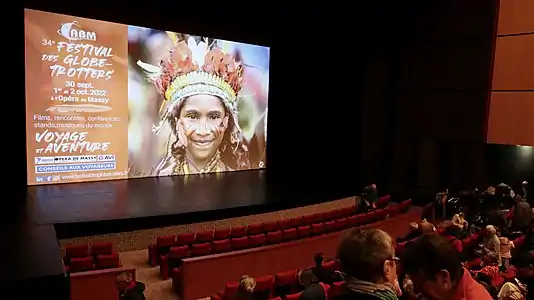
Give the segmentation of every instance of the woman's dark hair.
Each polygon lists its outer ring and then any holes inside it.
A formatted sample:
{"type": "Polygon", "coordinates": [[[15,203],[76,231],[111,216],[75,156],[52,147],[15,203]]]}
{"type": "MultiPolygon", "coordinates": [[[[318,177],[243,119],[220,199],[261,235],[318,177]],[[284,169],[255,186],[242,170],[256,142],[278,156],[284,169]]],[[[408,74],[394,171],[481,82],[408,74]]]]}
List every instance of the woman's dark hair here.
{"type": "MultiPolygon", "coordinates": [[[[232,137],[232,134],[236,135],[236,129],[237,127],[231,114],[223,103],[225,111],[225,115],[229,117],[228,126],[224,133],[221,145],[219,147],[222,161],[232,169],[237,170],[246,169],[250,168],[250,161],[248,155],[248,151],[241,141],[241,137],[237,136],[232,137]]],[[[179,118],[180,112],[187,100],[188,99],[184,99],[179,106],[175,106],[172,113],[168,115],[168,120],[170,124],[172,132],[176,138],[176,139],[171,146],[171,153],[180,157],[185,157],[185,148],[178,146],[177,118],[179,118]]]]}

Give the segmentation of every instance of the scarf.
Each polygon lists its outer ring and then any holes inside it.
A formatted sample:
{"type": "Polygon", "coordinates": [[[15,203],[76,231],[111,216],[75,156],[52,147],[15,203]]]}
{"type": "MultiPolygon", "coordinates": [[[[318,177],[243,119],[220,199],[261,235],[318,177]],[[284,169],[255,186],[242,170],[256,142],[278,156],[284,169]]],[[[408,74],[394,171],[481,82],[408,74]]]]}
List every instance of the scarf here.
{"type": "Polygon", "coordinates": [[[394,290],[390,285],[386,284],[378,284],[367,281],[360,280],[353,278],[347,278],[345,281],[347,289],[354,292],[362,294],[371,295],[380,299],[381,300],[397,300],[398,298],[394,290]]]}

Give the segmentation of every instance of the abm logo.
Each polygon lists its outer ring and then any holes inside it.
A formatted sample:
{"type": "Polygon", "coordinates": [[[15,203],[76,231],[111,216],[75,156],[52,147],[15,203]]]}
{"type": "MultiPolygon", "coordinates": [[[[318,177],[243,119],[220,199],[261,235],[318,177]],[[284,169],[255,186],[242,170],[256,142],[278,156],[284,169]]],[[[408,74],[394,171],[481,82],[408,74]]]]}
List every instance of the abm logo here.
{"type": "Polygon", "coordinates": [[[86,31],[81,29],[79,23],[76,21],[72,21],[74,22],[65,23],[61,25],[57,32],[60,35],[65,38],[70,42],[87,40],[88,41],[96,41],[96,33],[91,31],[86,31]]]}

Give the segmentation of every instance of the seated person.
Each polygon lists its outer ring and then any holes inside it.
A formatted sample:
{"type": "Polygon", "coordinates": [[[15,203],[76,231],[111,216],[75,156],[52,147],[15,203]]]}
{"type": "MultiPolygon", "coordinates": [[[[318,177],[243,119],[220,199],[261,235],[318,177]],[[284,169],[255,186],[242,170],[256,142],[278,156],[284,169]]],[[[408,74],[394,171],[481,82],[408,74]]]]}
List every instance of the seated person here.
{"type": "Polygon", "coordinates": [[[240,278],[238,290],[236,294],[235,295],[233,300],[252,300],[253,298],[254,290],[256,286],[256,282],[255,279],[250,276],[246,275],[245,275],[240,278]]]}
{"type": "Polygon", "coordinates": [[[463,229],[457,224],[453,222],[455,221],[446,221],[443,223],[444,233],[448,236],[453,237],[457,239],[461,239],[465,236],[463,229]]]}
{"type": "Polygon", "coordinates": [[[510,266],[510,262],[512,258],[511,250],[515,248],[514,242],[510,240],[506,237],[501,237],[499,238],[500,244],[500,251],[502,263],[502,265],[505,270],[510,266]]]}
{"type": "Polygon", "coordinates": [[[435,226],[431,223],[423,219],[421,223],[418,226],[419,229],[421,233],[421,235],[437,232],[435,226]]]}
{"type": "Polygon", "coordinates": [[[526,299],[524,295],[525,295],[527,291],[525,287],[521,284],[517,284],[517,285],[511,282],[507,282],[502,286],[497,295],[498,300],[519,300],[526,299]]]}
{"type": "Polygon", "coordinates": [[[119,300],[146,300],[144,293],[145,289],[145,285],[143,283],[139,282],[133,280],[133,276],[132,272],[121,272],[116,278],[116,282],[117,288],[119,292],[119,300]]]}
{"type": "Polygon", "coordinates": [[[476,279],[480,284],[484,286],[490,295],[495,299],[497,298],[498,293],[498,289],[493,285],[492,284],[492,279],[483,273],[479,273],[476,279]]]}
{"type": "Polygon", "coordinates": [[[465,219],[464,213],[460,212],[459,214],[455,214],[452,219],[453,224],[454,224],[459,227],[463,230],[467,231],[468,229],[468,223],[465,219]]]}
{"type": "Polygon", "coordinates": [[[483,258],[480,266],[476,266],[475,269],[469,270],[473,273],[474,277],[476,277],[480,275],[478,274],[483,274],[483,275],[488,277],[490,281],[494,280],[496,276],[500,274],[499,265],[498,255],[492,252],[488,252],[483,258]]]}
{"type": "Polygon", "coordinates": [[[496,254],[498,258],[499,267],[500,266],[502,262],[501,260],[500,245],[501,244],[498,236],[496,228],[492,225],[487,225],[486,228],[485,233],[484,240],[482,245],[484,249],[484,251],[483,255],[486,253],[491,252],[496,254]]]}
{"type": "Polygon", "coordinates": [[[366,186],[363,190],[362,195],[363,199],[367,202],[370,208],[375,209],[376,207],[376,202],[378,199],[377,188],[376,184],[371,184],[370,186],[366,186]]]}
{"type": "Polygon", "coordinates": [[[318,281],[329,284],[333,282],[333,272],[330,270],[323,267],[324,255],[321,253],[317,253],[314,257],[315,266],[309,269],[311,270],[311,271],[318,280],[318,281]]]}
{"type": "Polygon", "coordinates": [[[326,292],[323,286],[320,284],[318,279],[310,269],[306,269],[299,272],[298,277],[300,283],[304,289],[300,297],[301,300],[326,300],[326,292]]]}
{"type": "Polygon", "coordinates": [[[411,222],[409,225],[409,232],[406,236],[398,238],[396,239],[397,243],[400,243],[412,240],[420,236],[421,235],[421,231],[419,229],[419,225],[415,222],[411,222]]]}

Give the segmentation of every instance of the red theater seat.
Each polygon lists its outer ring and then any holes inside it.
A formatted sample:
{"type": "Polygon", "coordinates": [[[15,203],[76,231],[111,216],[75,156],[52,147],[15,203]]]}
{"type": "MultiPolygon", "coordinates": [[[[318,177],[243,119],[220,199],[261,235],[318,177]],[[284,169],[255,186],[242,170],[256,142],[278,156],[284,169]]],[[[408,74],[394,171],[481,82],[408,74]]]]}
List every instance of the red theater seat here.
{"type": "Polygon", "coordinates": [[[238,291],[239,287],[239,282],[234,282],[232,283],[227,283],[225,286],[223,295],[223,299],[228,299],[226,300],[234,299],[238,291]]]}
{"type": "Polygon", "coordinates": [[[278,221],[271,221],[263,223],[263,229],[265,232],[269,232],[278,230],[278,221]]]}
{"type": "Polygon", "coordinates": [[[101,254],[96,256],[96,268],[101,269],[113,268],[117,268],[121,266],[120,265],[119,254],[115,253],[111,254],[101,254]]]}
{"type": "Polygon", "coordinates": [[[71,258],[70,261],[69,271],[72,273],[73,272],[81,272],[91,270],[95,268],[94,264],[93,263],[93,257],[89,256],[82,258],[75,257],[77,258],[71,258]]]}
{"type": "Polygon", "coordinates": [[[283,236],[283,240],[287,241],[290,240],[297,239],[298,237],[298,232],[296,228],[288,228],[290,229],[285,229],[282,234],[283,236]]]}
{"type": "Polygon", "coordinates": [[[274,293],[275,296],[284,296],[288,294],[294,293],[299,285],[297,277],[297,270],[292,270],[290,271],[282,272],[275,274],[274,293]]]}
{"type": "Polygon", "coordinates": [[[253,297],[257,299],[270,299],[272,296],[272,291],[274,283],[274,277],[270,275],[266,275],[268,276],[258,277],[260,278],[255,278],[256,284],[253,297]]]}
{"type": "Polygon", "coordinates": [[[301,225],[302,223],[302,217],[298,216],[300,217],[293,217],[289,219],[289,227],[296,227],[301,225]]]}
{"type": "Polygon", "coordinates": [[[247,228],[244,226],[235,226],[231,228],[231,237],[235,238],[236,237],[242,237],[247,235],[247,228]]]}
{"type": "Polygon", "coordinates": [[[230,238],[230,228],[222,228],[220,229],[215,229],[214,236],[214,240],[221,240],[230,238]]]}
{"type": "Polygon", "coordinates": [[[182,258],[184,257],[188,257],[190,253],[190,250],[188,245],[184,245],[182,246],[177,246],[171,247],[169,252],[168,254],[174,257],[178,257],[182,258]]]}
{"type": "Polygon", "coordinates": [[[212,241],[212,252],[215,253],[220,253],[228,251],[232,250],[231,249],[231,244],[230,239],[225,239],[223,240],[218,240],[212,241]]]}
{"type": "Polygon", "coordinates": [[[248,235],[255,235],[263,233],[263,223],[255,223],[253,224],[249,224],[247,229],[248,235]]]}
{"type": "Polygon", "coordinates": [[[334,231],[336,227],[335,227],[336,225],[334,220],[330,220],[332,221],[328,221],[324,222],[324,231],[327,232],[334,231]]]}
{"type": "Polygon", "coordinates": [[[347,223],[348,223],[346,218],[340,218],[335,220],[335,230],[339,230],[343,229],[347,227],[347,223]]]}
{"type": "Polygon", "coordinates": [[[324,229],[324,224],[322,223],[316,223],[311,225],[311,234],[316,235],[318,235],[322,233],[324,229]]]}
{"type": "Polygon", "coordinates": [[[314,214],[310,214],[312,215],[304,215],[302,218],[302,224],[305,225],[309,225],[315,222],[316,219],[314,214]]]}
{"type": "Polygon", "coordinates": [[[105,241],[102,241],[98,242],[92,242],[91,245],[91,255],[96,256],[96,255],[105,254],[112,254],[113,251],[112,246],[112,242],[105,241]]]}
{"type": "Polygon", "coordinates": [[[307,225],[303,225],[305,226],[301,226],[297,227],[298,232],[298,236],[303,238],[308,236],[311,235],[311,226],[307,225]]]}
{"type": "Polygon", "coordinates": [[[267,234],[267,242],[271,244],[273,244],[281,242],[283,239],[283,233],[280,229],[279,231],[269,232],[267,234]]]}
{"type": "Polygon", "coordinates": [[[248,236],[242,236],[244,237],[239,237],[231,238],[231,245],[232,249],[237,249],[235,250],[247,248],[249,245],[249,240],[248,236]]]}
{"type": "Polygon", "coordinates": [[[322,264],[323,268],[324,268],[330,271],[335,271],[338,266],[337,261],[333,260],[325,262],[322,264]]]}
{"type": "Polygon", "coordinates": [[[290,220],[291,219],[283,219],[278,221],[278,228],[281,230],[287,229],[291,227],[290,220]]]}
{"type": "Polygon", "coordinates": [[[358,221],[358,216],[356,215],[351,216],[347,217],[347,227],[354,227],[356,226],[358,221]]]}
{"type": "Polygon", "coordinates": [[[166,256],[162,255],[160,258],[160,276],[165,280],[169,278],[169,274],[171,274],[172,269],[175,268],[182,258],[189,257],[190,255],[190,250],[188,245],[184,245],[182,246],[177,246],[171,247],[169,252],[166,256]]]}
{"type": "Polygon", "coordinates": [[[299,300],[301,296],[302,292],[301,292],[294,294],[290,294],[286,295],[285,299],[288,300],[299,300]]]}
{"type": "Polygon", "coordinates": [[[265,234],[262,233],[262,234],[253,235],[249,236],[249,245],[254,247],[259,246],[260,246],[266,243],[267,240],[265,234]]]}
{"type": "Polygon", "coordinates": [[[75,244],[66,246],[66,256],[68,259],[73,258],[78,258],[87,257],[89,254],[89,245],[86,243],[81,243],[79,244],[75,244]]]}
{"type": "Polygon", "coordinates": [[[195,233],[183,233],[178,235],[176,241],[176,245],[182,246],[191,244],[195,242],[195,233]]]}
{"type": "Polygon", "coordinates": [[[213,240],[214,236],[214,230],[212,229],[213,230],[208,230],[197,232],[196,235],[195,242],[198,243],[210,242],[213,240]]]}
{"type": "Polygon", "coordinates": [[[148,245],[148,259],[150,265],[155,266],[160,263],[159,259],[161,255],[165,255],[169,251],[170,247],[174,246],[176,243],[176,235],[171,235],[169,236],[160,236],[156,238],[156,244],[148,245]]]}
{"type": "Polygon", "coordinates": [[[390,200],[391,196],[390,195],[386,195],[379,198],[376,203],[377,208],[383,208],[387,206],[390,200]]]}
{"type": "Polygon", "coordinates": [[[343,293],[344,289],[344,282],[335,282],[331,285],[330,292],[330,298],[336,297],[337,296],[343,293]]]}
{"type": "Polygon", "coordinates": [[[211,251],[211,244],[207,242],[206,243],[194,244],[191,247],[191,255],[196,256],[206,255],[210,253],[211,251]]]}

